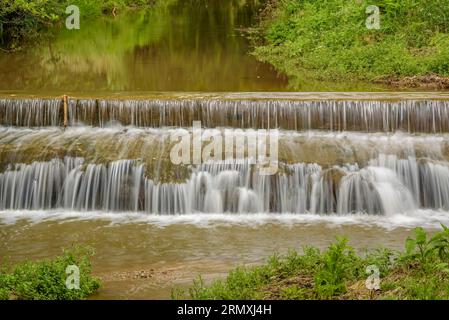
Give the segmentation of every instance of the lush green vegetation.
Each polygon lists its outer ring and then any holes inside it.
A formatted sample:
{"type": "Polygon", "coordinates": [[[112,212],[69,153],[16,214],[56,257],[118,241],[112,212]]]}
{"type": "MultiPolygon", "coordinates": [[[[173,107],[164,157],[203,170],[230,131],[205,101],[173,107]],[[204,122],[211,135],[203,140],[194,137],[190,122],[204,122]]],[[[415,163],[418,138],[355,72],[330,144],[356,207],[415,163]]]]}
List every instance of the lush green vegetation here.
{"type": "Polygon", "coordinates": [[[258,32],[253,34],[256,42],[254,53],[260,60],[271,63],[278,69],[300,82],[307,77],[330,80],[351,79],[370,80],[400,79],[406,77],[436,75],[443,77],[449,77],[449,0],[406,0],[402,1],[384,0],[330,0],[326,1],[306,0],[279,0],[270,2],[264,14],[258,32]],[[369,5],[377,5],[380,10],[380,29],[368,29],[365,23],[370,14],[365,12],[369,5]]]}
{"type": "Polygon", "coordinates": [[[0,269],[0,300],[14,299],[27,300],[66,300],[83,299],[93,294],[100,286],[99,280],[91,276],[91,266],[88,258],[93,254],[90,249],[82,247],[75,247],[70,250],[65,250],[62,255],[51,260],[47,260],[36,262],[27,262],[13,266],[9,266],[3,265],[0,269]],[[68,289],[66,285],[66,280],[70,273],[66,274],[66,268],[72,265],[76,265],[79,269],[79,289],[68,289]]]}
{"type": "Polygon", "coordinates": [[[173,298],[214,299],[449,299],[449,229],[443,226],[443,230],[430,238],[422,228],[414,229],[414,236],[407,239],[404,253],[385,249],[379,249],[360,256],[347,243],[346,239],[341,238],[324,252],[312,247],[305,248],[302,255],[293,250],[286,256],[273,255],[266,265],[254,267],[240,267],[232,271],[225,280],[217,280],[207,287],[201,278],[195,281],[188,293],[181,290],[174,290],[173,298]],[[379,273],[380,289],[369,290],[366,285],[367,279],[372,285],[372,271],[366,269],[370,266],[377,266],[379,273]]]}
{"type": "Polygon", "coordinates": [[[155,1],[149,0],[37,0],[33,1],[23,0],[0,0],[0,43],[1,47],[10,49],[17,49],[24,40],[29,40],[37,37],[44,30],[49,26],[61,24],[68,15],[65,12],[67,6],[72,5],[77,5],[80,10],[80,14],[81,18],[92,17],[97,16],[103,13],[114,14],[118,10],[128,7],[145,6],[152,4],[155,1]]]}

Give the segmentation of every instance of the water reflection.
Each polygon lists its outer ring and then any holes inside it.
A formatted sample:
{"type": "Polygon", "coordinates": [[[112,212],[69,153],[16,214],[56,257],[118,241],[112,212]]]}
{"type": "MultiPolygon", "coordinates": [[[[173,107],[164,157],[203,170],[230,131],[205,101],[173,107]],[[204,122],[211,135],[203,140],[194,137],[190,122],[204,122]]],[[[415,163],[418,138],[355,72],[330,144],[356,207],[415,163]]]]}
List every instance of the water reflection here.
{"type": "Polygon", "coordinates": [[[67,91],[77,92],[84,91],[281,91],[288,89],[286,77],[279,76],[269,65],[258,63],[249,53],[248,42],[241,34],[241,29],[253,24],[260,0],[222,0],[218,1],[204,0],[165,0],[147,12],[142,11],[123,14],[114,18],[101,18],[95,21],[82,22],[80,30],[60,30],[54,39],[42,41],[39,45],[25,52],[0,55],[0,90],[67,91]]]}

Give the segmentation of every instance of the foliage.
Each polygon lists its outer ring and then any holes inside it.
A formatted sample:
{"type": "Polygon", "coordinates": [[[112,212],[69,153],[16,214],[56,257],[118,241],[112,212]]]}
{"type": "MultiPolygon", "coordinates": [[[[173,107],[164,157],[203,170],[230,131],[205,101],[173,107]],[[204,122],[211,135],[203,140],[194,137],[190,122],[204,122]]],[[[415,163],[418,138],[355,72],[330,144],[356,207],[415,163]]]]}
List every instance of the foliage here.
{"type": "Polygon", "coordinates": [[[324,298],[331,297],[337,294],[343,293],[346,291],[345,280],[349,277],[353,276],[347,271],[352,271],[352,266],[358,262],[358,258],[354,253],[352,248],[347,245],[347,240],[343,238],[334,244],[332,244],[322,256],[322,265],[315,276],[315,286],[318,296],[324,298]]]}
{"type": "Polygon", "coordinates": [[[321,79],[352,79],[375,80],[386,76],[395,77],[434,74],[449,76],[449,18],[447,11],[449,0],[408,0],[404,1],[380,0],[371,1],[363,0],[331,0],[327,1],[303,0],[279,0],[276,7],[261,24],[261,36],[253,53],[261,60],[271,63],[280,70],[295,78],[300,78],[309,73],[321,79]],[[368,29],[364,24],[369,15],[365,9],[370,5],[377,5],[380,10],[380,30],[368,29]]]}
{"type": "Polygon", "coordinates": [[[83,299],[93,294],[100,286],[99,280],[91,276],[91,266],[89,258],[93,253],[89,248],[79,247],[74,247],[69,250],[64,250],[62,255],[50,260],[45,260],[37,262],[27,262],[13,266],[2,266],[0,269],[0,299],[39,300],[66,300],[83,299]],[[66,280],[68,276],[65,269],[71,265],[76,265],[79,269],[79,280],[80,289],[68,289],[66,286],[66,280]]]}
{"type": "Polygon", "coordinates": [[[449,273],[449,267],[447,263],[449,260],[449,230],[446,226],[442,225],[443,231],[436,234],[427,241],[427,234],[423,228],[417,228],[414,230],[415,238],[409,237],[406,241],[406,251],[403,259],[410,261],[411,260],[419,260],[420,264],[423,268],[428,267],[429,261],[434,261],[434,257],[436,254],[443,263],[435,265],[449,273]]]}
{"type": "Polygon", "coordinates": [[[443,230],[434,234],[430,239],[422,228],[415,228],[413,237],[407,239],[404,253],[396,252],[383,248],[372,251],[364,255],[358,255],[347,243],[347,239],[339,238],[323,252],[311,247],[305,247],[302,255],[292,249],[286,256],[274,255],[264,265],[253,267],[240,267],[230,272],[226,279],[214,281],[207,285],[202,278],[195,280],[192,287],[186,292],[180,289],[173,290],[172,299],[190,298],[200,299],[363,299],[449,299],[449,255],[449,228],[442,226],[443,230]],[[373,265],[379,268],[381,284],[380,289],[375,291],[368,290],[365,285],[367,277],[366,268],[373,265]]]}
{"type": "Polygon", "coordinates": [[[36,0],[32,1],[20,0],[0,0],[0,45],[13,50],[18,48],[24,39],[28,40],[35,38],[47,27],[53,25],[61,24],[67,15],[65,12],[67,6],[72,5],[79,6],[81,18],[95,17],[103,13],[112,13],[113,11],[133,6],[144,6],[150,3],[146,0],[36,0]]]}

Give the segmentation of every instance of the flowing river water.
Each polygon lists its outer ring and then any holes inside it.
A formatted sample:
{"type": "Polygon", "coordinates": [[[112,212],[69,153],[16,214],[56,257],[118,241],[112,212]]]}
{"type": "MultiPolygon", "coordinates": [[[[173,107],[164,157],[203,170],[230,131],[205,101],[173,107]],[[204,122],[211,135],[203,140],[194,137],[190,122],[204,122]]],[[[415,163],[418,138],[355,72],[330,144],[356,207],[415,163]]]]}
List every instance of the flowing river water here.
{"type": "MultiPolygon", "coordinates": [[[[217,6],[215,1],[192,1],[183,4],[175,2],[146,14],[125,15],[113,22],[109,19],[93,22],[76,35],[64,30],[51,42],[17,54],[0,56],[1,79],[0,118],[0,258],[14,262],[52,257],[74,243],[90,244],[96,251],[93,261],[94,273],[102,279],[103,285],[95,298],[169,298],[172,287],[189,285],[201,273],[207,280],[221,276],[237,265],[262,263],[270,254],[313,245],[324,248],[339,235],[347,236],[358,251],[383,246],[401,249],[411,229],[420,225],[433,232],[442,223],[449,224],[449,93],[312,93],[278,92],[291,90],[285,77],[247,55],[248,42],[235,30],[252,25],[259,1],[226,1],[226,6],[217,6]],[[249,141],[241,158],[213,159],[200,164],[174,164],[170,155],[174,145],[171,136],[181,133],[194,134],[193,121],[200,121],[203,132],[209,132],[214,141],[225,141],[230,131],[232,141],[249,140],[260,129],[268,130],[270,140],[274,131],[277,143],[278,169],[275,175],[264,175],[248,156],[249,141]],[[70,93],[66,109],[59,93],[70,93]]],[[[234,155],[233,147],[224,151],[234,155]]]]}

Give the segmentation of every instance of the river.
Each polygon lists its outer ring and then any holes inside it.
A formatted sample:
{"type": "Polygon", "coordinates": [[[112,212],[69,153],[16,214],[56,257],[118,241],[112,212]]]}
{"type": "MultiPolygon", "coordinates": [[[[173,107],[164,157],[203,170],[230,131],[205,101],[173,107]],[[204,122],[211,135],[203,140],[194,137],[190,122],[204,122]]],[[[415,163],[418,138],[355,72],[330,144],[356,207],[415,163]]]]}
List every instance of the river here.
{"type": "Polygon", "coordinates": [[[294,88],[285,76],[257,61],[249,54],[249,43],[241,32],[255,23],[259,1],[191,1],[169,1],[146,12],[131,12],[112,17],[82,22],[79,31],[57,30],[54,35],[21,52],[0,55],[0,257],[15,262],[53,257],[74,243],[91,245],[96,251],[93,261],[94,274],[102,279],[103,285],[94,299],[169,299],[172,288],[189,286],[200,273],[207,281],[224,275],[234,266],[260,264],[276,251],[282,253],[308,245],[324,248],[339,235],[346,236],[358,251],[384,246],[401,250],[411,229],[419,225],[433,232],[443,223],[449,224],[449,97],[446,93],[392,92],[372,85],[311,83],[294,88]],[[248,139],[257,130],[274,129],[278,140],[279,171],[274,175],[260,175],[255,165],[244,159],[216,160],[198,165],[175,165],[170,157],[171,134],[192,131],[193,121],[201,121],[202,130],[212,130],[215,138],[220,139],[232,128],[234,136],[248,139]],[[69,95],[65,108],[61,94],[69,95]],[[342,90],[359,92],[325,92],[342,90]]]}

